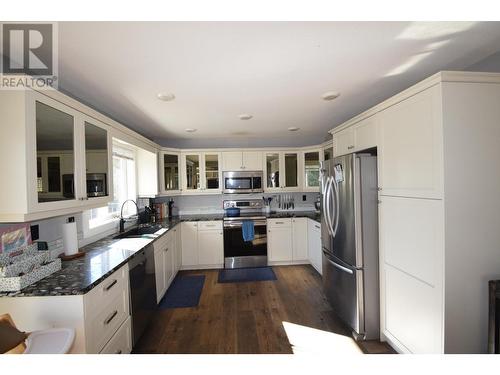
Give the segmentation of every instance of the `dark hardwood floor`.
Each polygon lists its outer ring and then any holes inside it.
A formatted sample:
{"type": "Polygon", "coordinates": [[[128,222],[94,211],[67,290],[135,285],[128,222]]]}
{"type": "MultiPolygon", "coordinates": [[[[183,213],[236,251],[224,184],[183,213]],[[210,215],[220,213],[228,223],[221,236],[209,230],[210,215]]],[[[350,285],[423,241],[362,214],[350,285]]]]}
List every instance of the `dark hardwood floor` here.
{"type": "Polygon", "coordinates": [[[232,354],[254,353],[271,354],[275,353],[324,352],[395,353],[387,344],[376,341],[369,341],[356,344],[350,337],[350,332],[336,317],[322,292],[320,275],[310,265],[273,267],[278,280],[272,281],[217,284],[218,270],[190,271],[182,271],[182,274],[204,274],[206,278],[198,307],[159,310],[155,314],[149,326],[136,346],[134,353],[195,353],[200,354],[211,353],[232,354]]]}

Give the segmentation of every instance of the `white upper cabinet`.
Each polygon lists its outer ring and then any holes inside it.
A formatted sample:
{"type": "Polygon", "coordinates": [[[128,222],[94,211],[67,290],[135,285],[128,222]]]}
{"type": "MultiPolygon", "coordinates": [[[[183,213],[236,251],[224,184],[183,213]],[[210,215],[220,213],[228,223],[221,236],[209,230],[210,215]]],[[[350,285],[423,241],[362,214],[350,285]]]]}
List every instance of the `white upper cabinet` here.
{"type": "MultiPolygon", "coordinates": [[[[303,181],[303,191],[311,191],[315,192],[319,191],[319,176],[320,162],[323,161],[323,153],[321,149],[313,149],[309,150],[303,151],[301,159],[301,173],[303,181]]],[[[327,150],[332,151],[332,147],[327,150]]],[[[334,156],[332,154],[328,156],[334,156]]]]}
{"type": "Polygon", "coordinates": [[[339,156],[372,148],[378,146],[377,131],[377,115],[372,115],[372,116],[362,120],[351,126],[338,132],[333,135],[335,147],[335,156],[339,156]]]}
{"type": "Polygon", "coordinates": [[[364,119],[353,126],[354,147],[354,151],[357,152],[369,149],[377,146],[377,135],[378,115],[374,115],[365,119],[364,119]]]}
{"type": "Polygon", "coordinates": [[[159,172],[160,188],[160,192],[163,194],[172,194],[179,193],[181,188],[180,179],[180,153],[174,152],[170,152],[166,151],[159,154],[160,164],[159,172]]]}
{"type": "Polygon", "coordinates": [[[354,152],[354,132],[352,127],[349,127],[333,135],[336,145],[335,156],[339,156],[354,152]]]}
{"type": "Polygon", "coordinates": [[[181,184],[182,188],[181,189],[183,194],[198,193],[221,193],[221,184],[220,153],[215,152],[199,153],[196,152],[192,153],[181,153],[181,184]]]}
{"type": "Polygon", "coordinates": [[[299,169],[299,153],[294,151],[289,151],[279,152],[269,151],[264,153],[264,165],[265,183],[264,188],[266,192],[281,191],[299,191],[301,187],[301,181],[299,169]]]}
{"type": "Polygon", "coordinates": [[[204,153],[202,161],[202,190],[208,192],[221,192],[221,182],[222,178],[221,161],[221,154],[216,152],[212,153],[204,153]]]}
{"type": "Polygon", "coordinates": [[[259,151],[243,151],[245,152],[238,151],[234,152],[233,151],[229,152],[222,152],[222,171],[238,171],[242,170],[249,171],[262,171],[262,153],[259,151]]]}
{"type": "Polygon", "coordinates": [[[436,85],[388,108],[380,113],[379,162],[379,184],[382,195],[426,198],[443,198],[443,145],[441,113],[441,102],[440,85],[436,85]]]}
{"type": "Polygon", "coordinates": [[[32,90],[0,92],[0,106],[3,124],[0,131],[1,168],[5,178],[2,185],[2,192],[0,200],[0,222],[22,222],[70,213],[107,204],[113,197],[111,171],[111,142],[109,126],[48,96],[32,90]]]}

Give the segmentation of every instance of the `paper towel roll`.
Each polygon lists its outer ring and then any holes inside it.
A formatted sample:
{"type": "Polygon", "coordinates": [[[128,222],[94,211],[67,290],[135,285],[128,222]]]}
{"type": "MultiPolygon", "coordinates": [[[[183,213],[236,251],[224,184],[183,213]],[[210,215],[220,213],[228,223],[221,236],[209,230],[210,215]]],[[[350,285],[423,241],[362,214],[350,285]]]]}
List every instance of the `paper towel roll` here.
{"type": "Polygon", "coordinates": [[[70,222],[63,224],[62,233],[63,231],[63,241],[64,251],[65,255],[72,255],[78,253],[78,246],[77,229],[76,222],[70,222]]]}

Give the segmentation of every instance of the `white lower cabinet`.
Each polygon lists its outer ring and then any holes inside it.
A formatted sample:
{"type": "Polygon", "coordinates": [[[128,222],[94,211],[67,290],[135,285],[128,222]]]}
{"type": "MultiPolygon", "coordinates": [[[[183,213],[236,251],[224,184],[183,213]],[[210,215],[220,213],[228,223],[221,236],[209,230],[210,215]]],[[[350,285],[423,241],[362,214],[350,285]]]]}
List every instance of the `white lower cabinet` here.
{"type": "MultiPolygon", "coordinates": [[[[116,334],[124,322],[130,318],[129,301],[129,285],[128,264],[115,272],[86,294],[84,296],[84,318],[86,345],[86,353],[100,353],[107,344],[116,334]]],[[[129,324],[128,331],[120,334],[131,336],[129,324]]]]}
{"type": "Polygon", "coordinates": [[[130,354],[132,350],[131,324],[131,317],[128,317],[115,334],[105,346],[99,354],[130,354]]]}
{"type": "Polygon", "coordinates": [[[314,268],[322,275],[322,255],[321,232],[321,224],[308,218],[308,232],[307,236],[308,246],[308,251],[309,261],[314,268]]]}
{"type": "Polygon", "coordinates": [[[385,290],[385,335],[400,348],[410,353],[442,353],[442,293],[434,287],[418,279],[391,266],[386,265],[384,274],[385,290]]]}
{"type": "Polygon", "coordinates": [[[267,220],[268,238],[268,262],[291,262],[293,258],[292,241],[292,230],[291,219],[286,218],[284,219],[271,219],[267,220]]]}
{"type": "Polygon", "coordinates": [[[223,239],[223,225],[222,221],[201,221],[199,222],[183,222],[181,231],[182,241],[182,269],[212,268],[219,268],[223,267],[224,260],[223,239]]]}
{"type": "Polygon", "coordinates": [[[301,262],[306,263],[308,262],[308,241],[307,237],[308,231],[308,218],[292,218],[292,261],[297,263],[301,262]]]}
{"type": "Polygon", "coordinates": [[[189,267],[198,265],[198,222],[183,222],[181,226],[182,248],[182,267],[189,267]]]}
{"type": "Polygon", "coordinates": [[[162,236],[153,243],[154,250],[155,268],[157,303],[160,302],[174,278],[176,273],[175,264],[175,256],[176,238],[175,233],[171,231],[162,236]]]}
{"type": "Polygon", "coordinates": [[[224,262],[223,257],[223,251],[220,250],[223,249],[223,234],[222,230],[199,230],[198,235],[198,252],[199,264],[208,266],[211,265],[220,265],[224,262]]]}

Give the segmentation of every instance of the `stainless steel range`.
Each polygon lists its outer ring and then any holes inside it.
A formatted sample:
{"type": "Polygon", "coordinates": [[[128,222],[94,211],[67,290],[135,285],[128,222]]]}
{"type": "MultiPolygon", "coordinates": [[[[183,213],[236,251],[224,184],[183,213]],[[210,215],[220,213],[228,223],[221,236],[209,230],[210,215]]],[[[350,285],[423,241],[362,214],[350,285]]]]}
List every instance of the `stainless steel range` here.
{"type": "Polygon", "coordinates": [[[260,267],[267,266],[267,234],[266,217],[262,214],[263,205],[263,201],[256,199],[250,200],[224,200],[223,206],[226,213],[223,220],[225,268],[233,268],[260,267]],[[244,241],[243,236],[243,222],[250,219],[254,224],[254,238],[250,241],[244,241]],[[236,208],[240,210],[236,217],[233,214],[229,217],[230,208],[236,208]]]}

